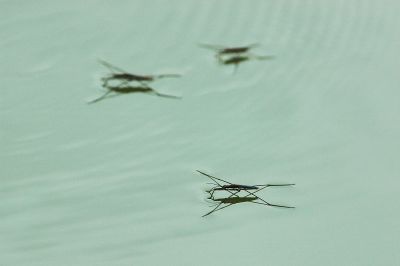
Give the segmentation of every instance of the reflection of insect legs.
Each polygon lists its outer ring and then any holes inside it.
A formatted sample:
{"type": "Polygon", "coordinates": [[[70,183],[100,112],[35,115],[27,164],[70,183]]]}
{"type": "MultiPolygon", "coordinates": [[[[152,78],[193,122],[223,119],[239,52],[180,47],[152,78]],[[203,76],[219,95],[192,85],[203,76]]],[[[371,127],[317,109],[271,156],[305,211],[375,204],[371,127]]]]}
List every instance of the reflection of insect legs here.
{"type": "Polygon", "coordinates": [[[212,213],[223,209],[233,205],[234,204],[247,202],[252,203],[269,206],[271,207],[288,208],[294,208],[296,207],[282,205],[272,204],[259,197],[254,194],[255,193],[265,188],[265,187],[254,192],[250,192],[246,190],[247,194],[243,196],[238,196],[239,191],[232,193],[229,197],[225,198],[209,198],[215,201],[219,201],[219,202],[215,208],[209,212],[202,216],[203,217],[204,217],[212,213]],[[219,207],[223,204],[227,204],[225,206],[219,207]],[[257,202],[256,200],[260,200],[262,202],[257,202]],[[251,194],[254,197],[250,197],[251,194]]]}

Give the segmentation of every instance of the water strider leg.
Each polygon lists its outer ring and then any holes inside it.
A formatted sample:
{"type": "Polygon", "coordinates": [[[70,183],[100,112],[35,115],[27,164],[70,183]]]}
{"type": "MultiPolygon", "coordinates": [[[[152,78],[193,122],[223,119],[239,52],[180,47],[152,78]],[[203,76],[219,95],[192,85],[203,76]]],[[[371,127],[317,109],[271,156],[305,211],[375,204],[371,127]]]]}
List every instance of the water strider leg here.
{"type": "MultiPolygon", "coordinates": [[[[262,187],[253,192],[254,193],[256,193],[268,187],[275,186],[291,186],[296,184],[271,184],[273,185],[269,184],[265,184],[267,185],[253,185],[257,187],[262,187]]],[[[249,193],[249,192],[247,189],[246,191],[249,193]]]]}
{"type": "Polygon", "coordinates": [[[212,182],[214,182],[221,187],[223,186],[215,180],[217,180],[221,181],[225,183],[233,185],[233,183],[231,183],[222,179],[218,178],[214,176],[212,176],[203,172],[199,170],[195,170],[198,172],[208,177],[214,181],[212,182]]]}
{"type": "Polygon", "coordinates": [[[102,87],[107,87],[109,79],[111,78],[109,77],[104,77],[100,79],[103,81],[102,87]]]}
{"type": "Polygon", "coordinates": [[[265,184],[263,185],[254,185],[257,186],[263,186],[267,187],[276,186],[292,186],[296,184],[265,184]]]}
{"type": "Polygon", "coordinates": [[[218,209],[218,208],[222,203],[221,201],[221,203],[217,205],[217,207],[213,209],[213,210],[206,214],[201,217],[204,217],[214,212],[221,210],[230,206],[234,204],[232,203],[231,203],[222,207],[218,209]]]}
{"type": "Polygon", "coordinates": [[[224,49],[225,47],[221,45],[206,44],[200,43],[198,45],[203,48],[214,50],[214,51],[218,52],[224,49]]]}
{"type": "Polygon", "coordinates": [[[216,210],[221,204],[222,206],[222,202],[220,202],[214,209],[202,216],[203,217],[204,217],[210,214],[216,210]]]}
{"type": "Polygon", "coordinates": [[[108,97],[111,92],[112,94],[112,91],[108,91],[106,92],[102,95],[100,97],[96,98],[95,99],[88,102],[86,103],[91,104],[97,102],[104,99],[108,97]]]}
{"type": "Polygon", "coordinates": [[[153,91],[154,91],[154,89],[150,87],[149,86],[146,82],[138,80],[136,80],[137,82],[145,88],[149,89],[153,91]]]}
{"type": "Polygon", "coordinates": [[[264,203],[265,201],[259,197],[257,198],[259,199],[264,202],[254,202],[254,201],[251,203],[257,204],[270,206],[274,207],[289,208],[294,208],[296,207],[282,205],[272,204],[265,202],[267,203],[264,203]]]}
{"type": "MultiPolygon", "coordinates": [[[[231,203],[219,209],[217,208],[222,204],[224,203],[222,202],[220,202],[213,210],[206,214],[201,217],[204,217],[212,213],[222,209],[228,207],[233,204],[235,203],[231,203]]],[[[235,197],[239,197],[236,194],[240,192],[241,191],[235,191],[237,192],[233,193],[229,191],[232,195],[231,195],[227,198],[231,198],[235,196],[235,197]]],[[[208,198],[212,200],[214,199],[212,198],[208,198]]]]}
{"type": "Polygon", "coordinates": [[[264,203],[260,203],[254,202],[253,203],[266,205],[275,207],[290,208],[296,208],[294,207],[281,205],[271,204],[266,201],[258,196],[254,194],[255,193],[265,188],[266,187],[262,188],[258,190],[257,189],[254,193],[249,191],[247,190],[245,191],[249,194],[245,196],[252,195],[255,197],[256,197],[264,203]]]}
{"type": "Polygon", "coordinates": [[[167,78],[178,78],[182,76],[183,75],[177,74],[159,74],[161,75],[156,75],[152,77],[156,79],[167,78]]]}
{"type": "MultiPolygon", "coordinates": [[[[237,192],[232,192],[231,190],[223,189],[223,191],[226,191],[230,193],[232,195],[229,198],[233,196],[239,197],[236,195],[241,191],[239,190],[235,191],[237,192]]],[[[210,199],[212,199],[214,194],[216,190],[216,188],[220,188],[219,187],[215,187],[208,191],[210,194],[210,199]]]]}
{"type": "Polygon", "coordinates": [[[110,71],[116,73],[114,72],[126,73],[130,73],[126,71],[111,64],[101,59],[98,59],[98,62],[110,70],[110,71]]]}
{"type": "Polygon", "coordinates": [[[179,96],[170,95],[166,94],[159,93],[155,91],[154,92],[154,93],[156,96],[168,98],[175,99],[181,99],[181,97],[179,96]]]}
{"type": "Polygon", "coordinates": [[[235,63],[234,65],[234,69],[233,74],[236,74],[239,66],[239,63],[235,63]]]}
{"type": "Polygon", "coordinates": [[[234,204],[232,203],[229,204],[224,206],[220,208],[213,211],[214,212],[221,210],[230,206],[234,204]]]}
{"type": "Polygon", "coordinates": [[[275,57],[270,55],[268,56],[261,56],[250,53],[248,53],[249,58],[259,60],[271,60],[275,58],[275,57]]]}
{"type": "Polygon", "coordinates": [[[210,196],[212,199],[215,192],[215,188],[213,188],[211,194],[210,192],[210,196]]]}

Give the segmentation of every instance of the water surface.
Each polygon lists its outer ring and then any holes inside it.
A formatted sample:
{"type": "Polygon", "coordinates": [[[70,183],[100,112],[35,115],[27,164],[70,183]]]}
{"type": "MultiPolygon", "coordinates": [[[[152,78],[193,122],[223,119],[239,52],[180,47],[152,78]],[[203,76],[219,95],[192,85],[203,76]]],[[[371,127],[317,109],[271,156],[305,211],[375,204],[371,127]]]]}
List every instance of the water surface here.
{"type": "Polygon", "coordinates": [[[398,240],[400,235],[398,202],[400,133],[399,82],[399,2],[390,0],[226,1],[75,1],[0,1],[0,72],[2,79],[0,103],[1,122],[0,213],[0,265],[399,265],[398,240]],[[232,181],[245,184],[296,182],[295,188],[273,188],[262,191],[261,196],[271,202],[297,206],[294,210],[268,208],[261,206],[241,204],[203,218],[210,209],[204,193],[208,180],[197,173],[196,168],[232,181]],[[165,99],[143,94],[124,95],[89,105],[85,102],[102,94],[100,77],[109,72],[97,62],[99,57],[135,73],[182,73],[182,78],[157,81],[154,86],[162,92],[182,96],[183,100],[165,99]],[[241,65],[235,75],[232,68],[218,66],[212,52],[198,47],[199,42],[235,46],[260,42],[254,53],[275,56],[274,60],[248,62],[241,65]]]}

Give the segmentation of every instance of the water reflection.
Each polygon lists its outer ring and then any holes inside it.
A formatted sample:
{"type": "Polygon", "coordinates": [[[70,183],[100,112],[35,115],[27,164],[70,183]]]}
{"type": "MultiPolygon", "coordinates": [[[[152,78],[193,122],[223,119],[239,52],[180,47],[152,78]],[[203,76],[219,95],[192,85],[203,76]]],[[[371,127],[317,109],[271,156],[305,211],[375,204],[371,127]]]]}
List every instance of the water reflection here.
{"type": "Polygon", "coordinates": [[[129,93],[144,93],[154,95],[156,96],[169,98],[180,99],[181,97],[173,95],[171,95],[160,93],[156,91],[152,88],[147,86],[148,87],[138,86],[106,86],[108,87],[104,87],[109,91],[107,91],[102,95],[88,102],[88,104],[91,104],[99,101],[104,99],[113,97],[129,93]]]}

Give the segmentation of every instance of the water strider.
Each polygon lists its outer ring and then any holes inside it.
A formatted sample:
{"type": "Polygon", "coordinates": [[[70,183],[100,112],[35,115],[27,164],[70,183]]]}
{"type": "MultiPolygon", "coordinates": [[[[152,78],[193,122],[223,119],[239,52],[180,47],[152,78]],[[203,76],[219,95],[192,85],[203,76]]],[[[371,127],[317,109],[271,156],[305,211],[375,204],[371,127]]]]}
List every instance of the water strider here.
{"type": "Polygon", "coordinates": [[[157,79],[168,77],[180,77],[180,74],[172,74],[150,75],[138,75],[130,73],[107,62],[99,59],[98,61],[103,65],[107,67],[112,73],[107,76],[102,78],[103,83],[102,87],[108,90],[103,95],[88,102],[89,104],[97,102],[104,99],[124,94],[133,93],[144,93],[162,97],[178,99],[182,97],[160,93],[149,86],[148,83],[153,81],[157,79]],[[132,82],[137,82],[136,84],[132,85],[131,81],[132,82]]]}
{"type": "Polygon", "coordinates": [[[215,202],[219,202],[215,208],[209,212],[202,216],[204,217],[214,212],[225,208],[233,205],[234,204],[246,202],[269,206],[273,207],[288,208],[295,208],[295,207],[273,204],[269,203],[255,194],[256,193],[268,187],[279,186],[292,186],[296,184],[273,184],[253,185],[249,185],[235,184],[208,174],[203,172],[199,170],[195,170],[199,173],[208,177],[212,180],[215,185],[214,187],[207,191],[210,195],[209,199],[213,200],[215,202]],[[217,191],[224,191],[228,192],[231,196],[224,198],[214,198],[214,193],[217,191]],[[243,197],[237,194],[244,190],[246,193],[243,197]],[[220,206],[224,204],[224,206],[220,206]]]}
{"type": "Polygon", "coordinates": [[[204,44],[200,44],[201,47],[211,49],[216,52],[216,58],[219,63],[223,65],[234,65],[234,73],[236,73],[238,66],[242,63],[251,60],[262,60],[273,59],[273,56],[262,56],[256,55],[250,52],[252,48],[259,46],[259,44],[251,44],[246,46],[230,47],[225,47],[217,45],[204,44]]]}
{"type": "Polygon", "coordinates": [[[110,81],[117,81],[121,82],[117,85],[125,85],[130,82],[135,81],[139,83],[143,86],[147,86],[147,83],[151,82],[157,79],[165,78],[170,77],[179,77],[182,75],[178,74],[170,74],[148,75],[139,75],[130,73],[105,61],[99,59],[98,61],[112,72],[115,72],[103,78],[102,79],[103,83],[103,87],[107,87],[108,86],[110,81]]]}

